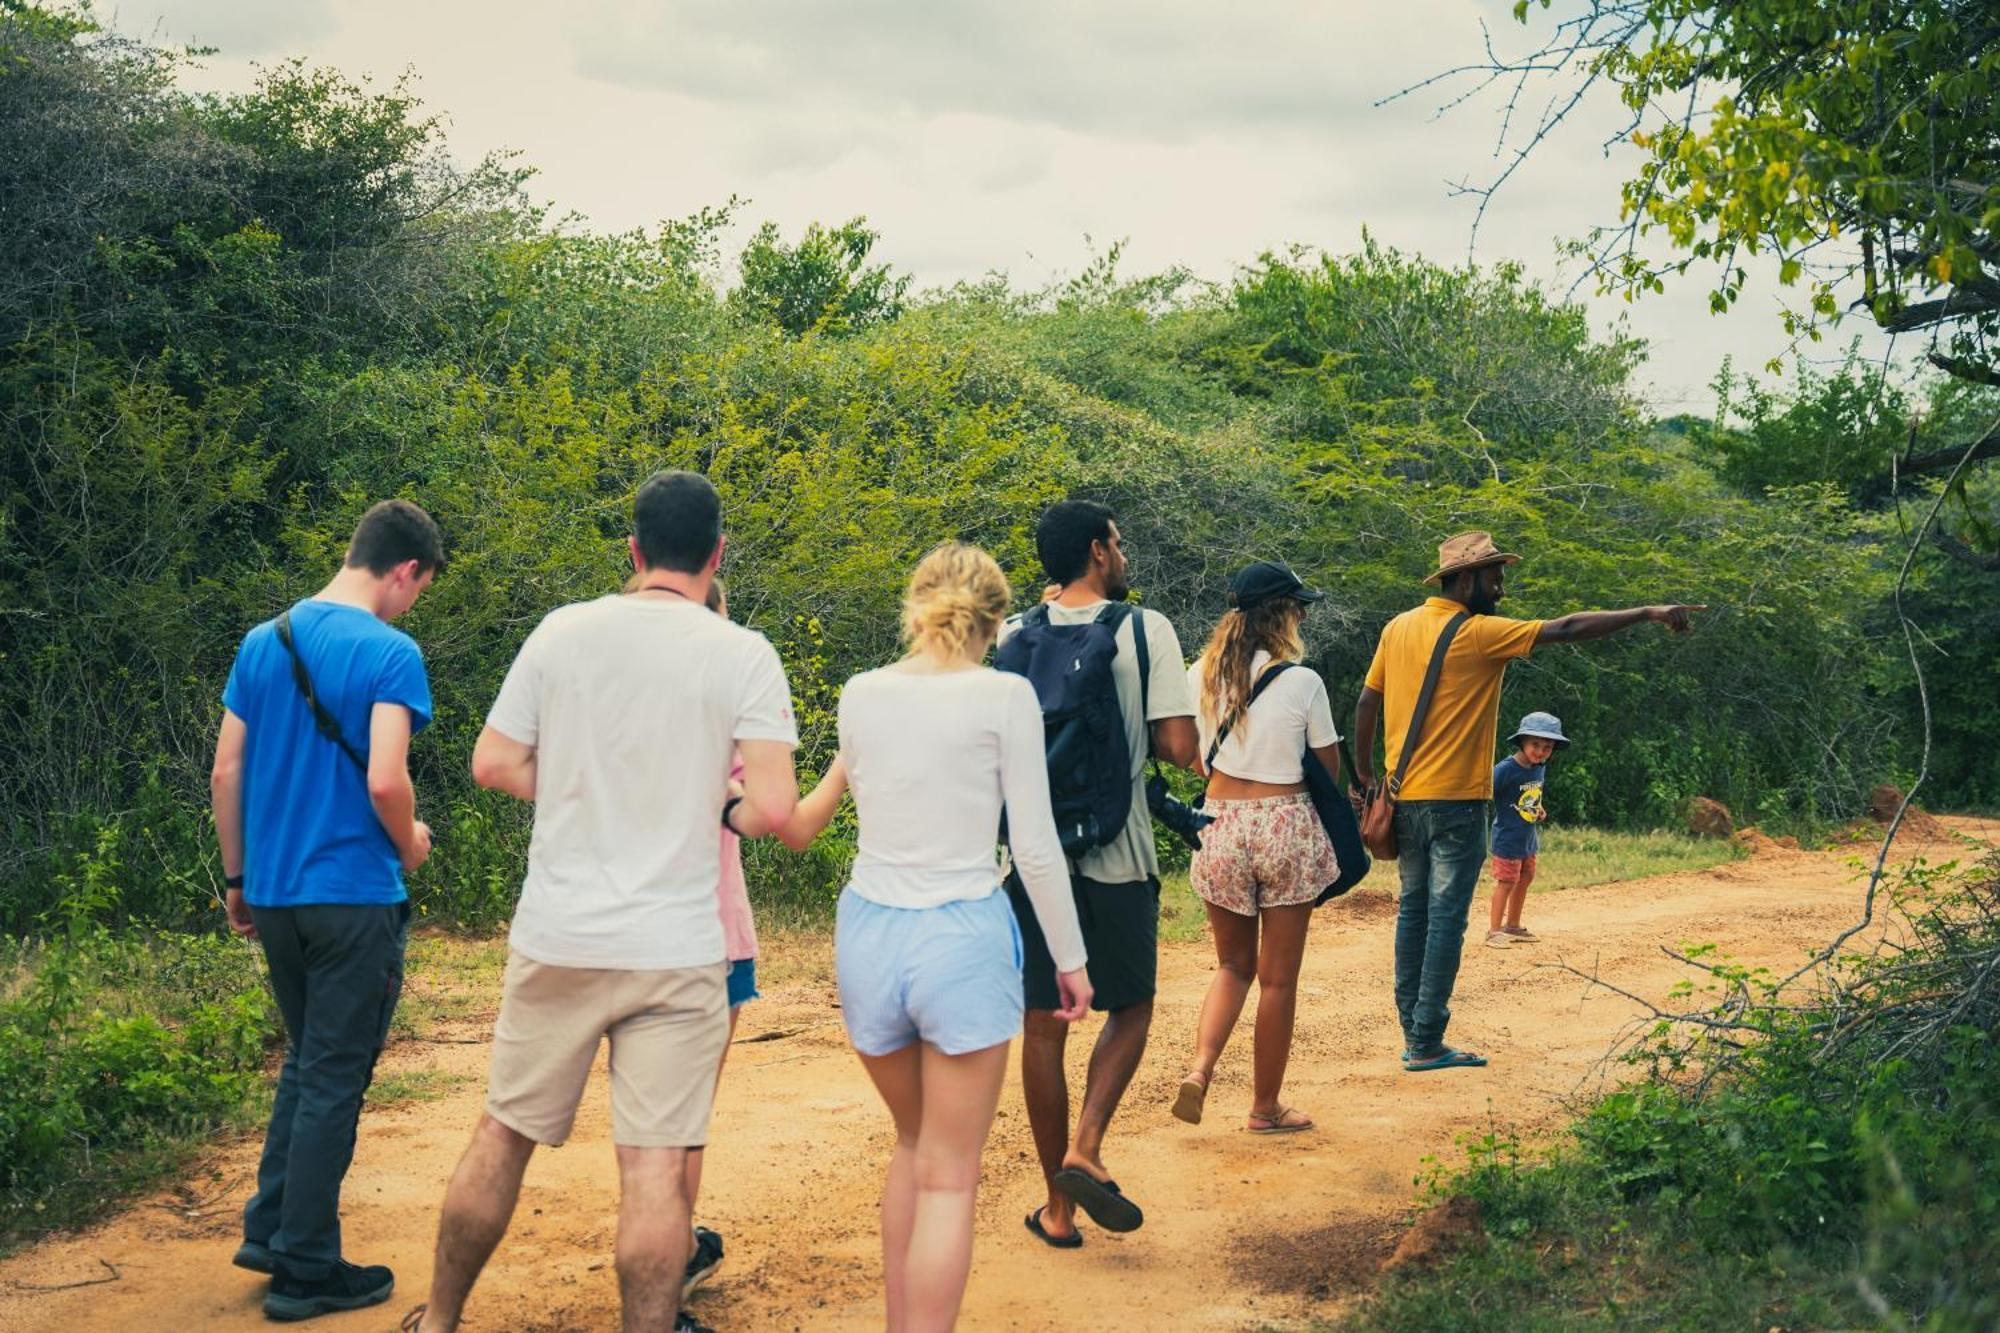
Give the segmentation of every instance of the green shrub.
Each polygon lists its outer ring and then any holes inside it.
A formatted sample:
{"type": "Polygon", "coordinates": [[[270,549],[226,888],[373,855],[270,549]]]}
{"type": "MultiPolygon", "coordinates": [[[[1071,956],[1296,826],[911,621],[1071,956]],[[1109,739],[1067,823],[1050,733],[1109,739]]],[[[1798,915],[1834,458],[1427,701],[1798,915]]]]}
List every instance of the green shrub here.
{"type": "Polygon", "coordinates": [[[0,952],[0,1097],[0,1245],[38,1230],[81,1220],[169,1164],[216,1127],[238,1123],[262,1101],[265,1060],[280,1031],[251,947],[229,936],[120,935],[95,927],[40,945],[13,943],[0,952]]]}

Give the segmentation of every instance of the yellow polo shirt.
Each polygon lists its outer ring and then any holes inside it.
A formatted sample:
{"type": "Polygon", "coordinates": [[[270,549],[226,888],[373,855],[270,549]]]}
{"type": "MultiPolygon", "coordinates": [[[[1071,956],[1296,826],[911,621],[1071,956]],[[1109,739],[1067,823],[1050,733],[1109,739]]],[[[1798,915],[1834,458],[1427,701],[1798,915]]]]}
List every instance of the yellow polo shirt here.
{"type": "MultiPolygon", "coordinates": [[[[1447,652],[1422,735],[1400,792],[1399,800],[1475,800],[1491,798],[1499,703],[1506,665],[1513,659],[1529,656],[1544,621],[1473,615],[1461,625],[1447,652]]],[[[1466,607],[1448,599],[1432,596],[1421,605],[1396,617],[1383,629],[1365,684],[1383,695],[1382,725],[1385,747],[1384,782],[1396,771],[1414,707],[1435,645],[1448,619],[1466,607]]]]}

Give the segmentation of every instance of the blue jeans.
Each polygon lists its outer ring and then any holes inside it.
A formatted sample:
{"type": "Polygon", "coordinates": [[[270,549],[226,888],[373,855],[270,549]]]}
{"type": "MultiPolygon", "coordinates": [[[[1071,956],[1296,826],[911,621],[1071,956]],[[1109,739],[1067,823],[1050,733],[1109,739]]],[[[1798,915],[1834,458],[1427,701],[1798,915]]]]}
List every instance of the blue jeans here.
{"type": "Polygon", "coordinates": [[[1488,802],[1484,800],[1400,801],[1395,812],[1401,886],[1395,944],[1395,998],[1408,1050],[1429,1054],[1441,1046],[1450,1015],[1449,1000],[1458,974],[1469,909],[1487,852],[1488,802]]]}

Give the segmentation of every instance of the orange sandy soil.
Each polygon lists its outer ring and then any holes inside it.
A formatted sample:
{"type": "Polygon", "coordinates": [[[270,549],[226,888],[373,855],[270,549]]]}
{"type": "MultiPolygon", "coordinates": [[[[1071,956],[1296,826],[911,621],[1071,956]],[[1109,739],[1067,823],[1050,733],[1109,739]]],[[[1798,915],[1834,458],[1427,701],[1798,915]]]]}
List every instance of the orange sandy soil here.
{"type": "MultiPolygon", "coordinates": [[[[1286,1099],[1317,1117],[1316,1131],[1272,1138],[1241,1132],[1248,1101],[1248,1015],[1220,1068],[1204,1125],[1192,1128],[1169,1117],[1213,959],[1205,943],[1165,945],[1152,1044],[1111,1134],[1107,1164],[1148,1215],[1143,1229],[1122,1237],[1086,1226],[1082,1250],[1055,1253],[1029,1237],[1021,1222],[1041,1193],[1016,1078],[1010,1079],[985,1157],[975,1260],[961,1323],[970,1329],[1238,1329],[1297,1326],[1353,1301],[1394,1246],[1426,1157],[1454,1155],[1457,1137],[1498,1122],[1533,1136],[1558,1129],[1575,1097],[1599,1085],[1605,1051],[1638,1014],[1633,1003],[1548,964],[1562,961],[1659,1001],[1687,972],[1661,946],[1712,940],[1742,962],[1793,966],[1857,916],[1861,892],[1851,850],[1815,853],[1768,849],[1714,869],[1536,896],[1528,917],[1544,943],[1500,952],[1481,948],[1484,886],[1453,1005],[1452,1040],[1490,1055],[1490,1068],[1411,1076],[1402,1070],[1390,990],[1393,914],[1389,871],[1318,914],[1309,947],[1286,1099]]],[[[699,1220],[725,1233],[728,1258],[691,1307],[717,1329],[867,1329],[881,1326],[875,1202],[891,1139],[888,1119],[843,1039],[824,939],[805,939],[774,973],[801,976],[748,1007],[719,1094],[699,1220]]],[[[259,1146],[254,1135],[223,1146],[184,1187],[144,1200],[89,1232],[52,1238],[0,1264],[0,1329],[262,1329],[263,1280],[229,1265],[259,1146]],[[42,1291],[106,1275],[114,1265],[118,1280],[42,1291]]],[[[381,1077],[427,1070],[460,1076],[442,1097],[369,1110],[345,1193],[346,1246],[357,1261],[391,1263],[400,1287],[388,1306],[315,1320],[315,1329],[389,1329],[425,1294],[438,1201],[479,1111],[494,995],[475,1018],[390,1047],[381,1077]]],[[[570,1144],[533,1160],[513,1227],[474,1294],[465,1326],[489,1331],[616,1328],[615,1179],[601,1061],[570,1144]]],[[[1936,861],[1967,852],[1957,838],[2000,843],[2000,822],[1949,818],[1943,838],[1898,849],[1936,861]]],[[[1094,1021],[1071,1042],[1077,1088],[1094,1021]]]]}

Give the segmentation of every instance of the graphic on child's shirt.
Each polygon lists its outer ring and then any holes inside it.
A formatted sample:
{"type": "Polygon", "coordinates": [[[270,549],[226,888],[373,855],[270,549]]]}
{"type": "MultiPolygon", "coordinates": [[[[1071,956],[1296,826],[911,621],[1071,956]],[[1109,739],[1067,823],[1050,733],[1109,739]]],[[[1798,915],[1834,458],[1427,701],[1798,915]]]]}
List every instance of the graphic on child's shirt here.
{"type": "Polygon", "coordinates": [[[1545,821],[1547,817],[1543,802],[1544,782],[1535,781],[1522,784],[1513,807],[1514,812],[1524,823],[1533,824],[1545,821]]]}

